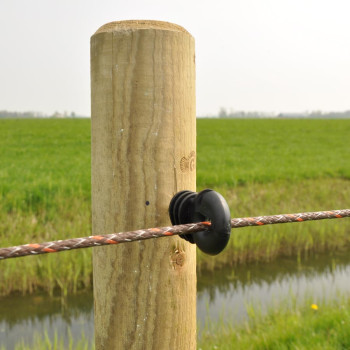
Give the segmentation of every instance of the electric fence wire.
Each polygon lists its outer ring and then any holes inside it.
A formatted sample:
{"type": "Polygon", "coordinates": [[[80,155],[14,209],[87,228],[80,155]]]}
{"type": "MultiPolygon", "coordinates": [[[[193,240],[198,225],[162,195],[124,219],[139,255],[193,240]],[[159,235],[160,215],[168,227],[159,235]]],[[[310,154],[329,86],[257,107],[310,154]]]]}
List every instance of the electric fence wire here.
{"type": "MultiPolygon", "coordinates": [[[[210,230],[211,222],[194,223],[164,227],[144,229],[126,232],[98,235],[94,235],[86,237],[40,243],[33,243],[5,248],[0,248],[0,260],[30,255],[34,255],[64,251],[75,249],[84,248],[107,245],[112,245],[129,242],[185,234],[190,234],[205,230],[210,230]]],[[[337,210],[299,213],[295,214],[284,214],[268,216],[237,218],[231,220],[231,228],[237,228],[251,226],[260,226],[272,224],[276,224],[308,221],[326,219],[332,219],[350,217],[350,209],[337,210]]]]}

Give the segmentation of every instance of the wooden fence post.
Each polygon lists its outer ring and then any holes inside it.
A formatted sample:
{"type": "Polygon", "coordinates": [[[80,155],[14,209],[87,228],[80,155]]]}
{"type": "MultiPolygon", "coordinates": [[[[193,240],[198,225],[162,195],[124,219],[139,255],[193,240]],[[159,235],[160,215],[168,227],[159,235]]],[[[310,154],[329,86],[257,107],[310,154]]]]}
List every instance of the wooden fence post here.
{"type": "MultiPolygon", "coordinates": [[[[92,153],[92,222],[94,235],[136,229],[169,225],[168,206],[173,195],[180,190],[196,190],[195,158],[196,154],[195,85],[195,57],[193,37],[182,27],[165,22],[149,21],[124,21],[109,23],[101,27],[91,38],[92,153]]],[[[196,271],[195,246],[178,237],[166,238],[93,248],[93,265],[95,325],[95,341],[97,350],[125,349],[182,350],[196,349],[196,271]]]]}

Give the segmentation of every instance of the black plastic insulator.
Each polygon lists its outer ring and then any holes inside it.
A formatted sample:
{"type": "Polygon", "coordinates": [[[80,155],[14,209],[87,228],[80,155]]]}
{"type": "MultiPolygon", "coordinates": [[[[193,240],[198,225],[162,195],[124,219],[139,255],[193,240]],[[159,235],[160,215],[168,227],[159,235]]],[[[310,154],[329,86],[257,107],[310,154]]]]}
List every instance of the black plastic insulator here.
{"type": "Polygon", "coordinates": [[[169,215],[173,225],[210,221],[211,223],[210,230],[201,231],[196,233],[180,235],[180,237],[192,243],[197,245],[199,249],[208,254],[213,255],[219,254],[226,246],[229,240],[231,231],[231,221],[229,208],[223,196],[209,188],[200,192],[184,191],[178,192],[171,200],[169,208],[169,215]]]}

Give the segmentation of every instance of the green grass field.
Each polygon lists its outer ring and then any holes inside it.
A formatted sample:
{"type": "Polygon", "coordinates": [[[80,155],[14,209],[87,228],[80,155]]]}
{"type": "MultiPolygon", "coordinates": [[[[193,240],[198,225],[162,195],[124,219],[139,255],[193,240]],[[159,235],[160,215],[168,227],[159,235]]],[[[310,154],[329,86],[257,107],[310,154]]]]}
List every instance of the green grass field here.
{"type": "MultiPolygon", "coordinates": [[[[349,144],[350,120],[198,120],[197,171],[197,190],[209,187],[221,192],[227,199],[234,217],[274,214],[291,212],[346,208],[349,206],[350,152],[349,144]]],[[[64,119],[37,120],[0,120],[0,246],[3,247],[31,242],[61,239],[88,235],[91,231],[90,198],[90,120],[64,119]]],[[[349,241],[350,223],[347,219],[311,223],[278,225],[257,228],[235,229],[230,244],[223,253],[215,258],[198,254],[198,270],[217,268],[224,264],[234,264],[252,261],[268,261],[282,254],[307,254],[313,250],[342,249],[349,241]]],[[[92,271],[90,249],[44,256],[1,261],[0,296],[14,292],[29,293],[41,288],[52,294],[56,287],[64,294],[91,287],[92,271]]]]}
{"type": "Polygon", "coordinates": [[[266,183],[274,181],[295,181],[307,179],[328,178],[339,178],[350,179],[350,164],[349,160],[350,150],[350,120],[287,120],[217,119],[198,120],[198,147],[197,178],[199,186],[216,186],[227,185],[232,186],[255,183],[266,183]]]}

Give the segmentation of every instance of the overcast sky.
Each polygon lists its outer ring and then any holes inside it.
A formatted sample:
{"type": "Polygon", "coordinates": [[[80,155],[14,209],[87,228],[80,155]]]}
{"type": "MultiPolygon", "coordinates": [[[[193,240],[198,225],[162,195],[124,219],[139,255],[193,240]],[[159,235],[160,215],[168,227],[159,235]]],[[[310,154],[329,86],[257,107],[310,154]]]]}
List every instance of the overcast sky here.
{"type": "Polygon", "coordinates": [[[217,113],[220,107],[237,110],[284,112],[320,110],[326,111],[335,110],[340,111],[350,109],[350,0],[344,0],[175,0],[133,0],[0,0],[0,110],[22,111],[29,110],[47,113],[68,111],[83,115],[90,115],[89,41],[91,36],[101,25],[115,20],[138,19],[150,19],[167,21],[183,25],[196,39],[197,84],[197,115],[217,113]]]}

